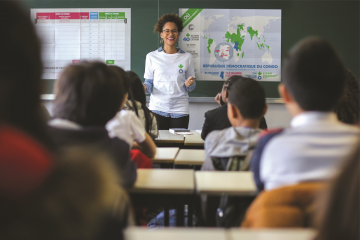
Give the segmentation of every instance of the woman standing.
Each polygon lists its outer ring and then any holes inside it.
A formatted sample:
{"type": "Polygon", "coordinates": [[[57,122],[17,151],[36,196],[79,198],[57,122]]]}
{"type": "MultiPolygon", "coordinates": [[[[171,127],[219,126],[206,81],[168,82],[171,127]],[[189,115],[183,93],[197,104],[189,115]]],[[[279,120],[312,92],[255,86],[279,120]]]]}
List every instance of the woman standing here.
{"type": "Polygon", "coordinates": [[[160,43],[164,43],[164,46],[147,54],[146,59],[145,72],[144,76],[145,80],[144,84],[145,92],[151,94],[149,108],[155,115],[158,125],[158,130],[166,130],[170,128],[188,128],[189,120],[189,110],[188,93],[194,89],[196,85],[194,78],[195,74],[194,69],[194,64],[192,55],[176,47],[176,45],[183,27],[182,19],[176,14],[164,14],[155,26],[155,32],[159,32],[161,39],[160,43]]]}

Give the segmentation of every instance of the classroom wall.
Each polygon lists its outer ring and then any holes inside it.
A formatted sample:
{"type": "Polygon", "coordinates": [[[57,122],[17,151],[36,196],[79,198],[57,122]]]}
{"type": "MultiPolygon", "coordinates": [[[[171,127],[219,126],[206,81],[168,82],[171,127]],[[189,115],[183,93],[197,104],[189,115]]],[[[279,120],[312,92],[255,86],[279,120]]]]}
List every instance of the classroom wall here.
{"type": "MultiPolygon", "coordinates": [[[[268,111],[265,116],[266,121],[269,128],[288,127],[290,126],[291,117],[287,111],[285,105],[276,103],[276,104],[270,103],[272,104],[268,104],[268,111]]],[[[213,109],[219,106],[216,102],[212,103],[190,103],[190,118],[189,129],[202,129],[204,121],[204,115],[206,111],[213,109]]]]}
{"type": "MultiPolygon", "coordinates": [[[[268,105],[268,111],[265,116],[267,122],[268,128],[283,127],[289,127],[291,117],[287,111],[284,104],[273,103],[268,105]]],[[[190,119],[189,128],[194,130],[198,129],[202,129],[203,124],[204,120],[204,115],[206,111],[216,108],[219,105],[215,101],[212,103],[190,103],[190,119]]],[[[43,101],[43,103],[49,111],[51,115],[52,112],[53,101],[43,101]]]]}
{"type": "MultiPolygon", "coordinates": [[[[145,58],[147,53],[154,50],[160,45],[158,34],[153,32],[153,28],[158,19],[158,17],[165,13],[178,12],[179,8],[219,8],[250,9],[282,9],[282,35],[281,46],[283,59],[287,51],[297,42],[301,39],[307,36],[317,36],[325,38],[336,47],[346,66],[353,72],[355,76],[360,77],[360,62],[359,51],[360,47],[359,6],[359,1],[353,0],[335,0],[331,1],[321,0],[223,0],[130,0],[21,0],[25,5],[26,9],[30,14],[30,8],[74,8],[84,7],[95,8],[113,8],[122,7],[131,8],[132,21],[131,44],[131,69],[134,71],[142,78],[144,74],[145,62],[145,58]]],[[[215,96],[218,91],[222,87],[223,81],[198,81],[196,89],[190,93],[190,97],[210,97],[215,96]]],[[[266,82],[262,82],[269,98],[278,98],[277,83],[266,82]]],[[[51,94],[53,91],[53,86],[54,80],[44,80],[43,94],[51,94]]]]}

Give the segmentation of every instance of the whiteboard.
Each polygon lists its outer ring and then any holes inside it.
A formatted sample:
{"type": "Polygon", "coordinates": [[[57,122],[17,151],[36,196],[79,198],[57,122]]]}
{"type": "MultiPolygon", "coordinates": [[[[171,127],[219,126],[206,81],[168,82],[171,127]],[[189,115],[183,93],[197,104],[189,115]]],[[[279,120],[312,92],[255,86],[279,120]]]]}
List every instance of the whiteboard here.
{"type": "Polygon", "coordinates": [[[74,64],[83,61],[100,61],[110,65],[116,65],[121,67],[125,70],[130,70],[131,56],[131,8],[69,8],[49,9],[43,8],[41,9],[31,9],[31,18],[33,22],[37,33],[41,41],[43,68],[44,66],[42,79],[57,79],[62,70],[66,68],[69,64],[74,64]]]}

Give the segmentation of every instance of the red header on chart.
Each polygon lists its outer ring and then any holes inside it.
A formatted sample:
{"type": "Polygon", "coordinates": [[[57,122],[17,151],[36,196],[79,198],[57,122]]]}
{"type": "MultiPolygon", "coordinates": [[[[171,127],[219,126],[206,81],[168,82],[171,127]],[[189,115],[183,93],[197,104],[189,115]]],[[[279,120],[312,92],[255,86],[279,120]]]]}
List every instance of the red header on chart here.
{"type": "Polygon", "coordinates": [[[40,20],[44,20],[59,19],[89,19],[89,12],[80,12],[82,13],[76,12],[59,12],[47,13],[43,12],[41,13],[36,13],[36,18],[40,20]]]}

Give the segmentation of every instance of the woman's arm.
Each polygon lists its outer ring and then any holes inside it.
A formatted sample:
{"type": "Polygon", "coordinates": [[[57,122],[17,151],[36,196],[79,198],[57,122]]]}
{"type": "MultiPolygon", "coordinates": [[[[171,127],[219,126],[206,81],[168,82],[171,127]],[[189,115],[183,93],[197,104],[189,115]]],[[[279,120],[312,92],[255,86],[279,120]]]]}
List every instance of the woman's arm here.
{"type": "Polygon", "coordinates": [[[196,86],[195,77],[196,77],[195,72],[194,65],[194,61],[192,56],[190,53],[189,62],[189,68],[186,72],[186,76],[187,80],[185,82],[185,87],[188,93],[194,90],[196,86]]]}
{"type": "Polygon", "coordinates": [[[151,94],[153,89],[153,79],[145,79],[144,83],[143,83],[145,88],[144,91],[145,89],[145,94],[151,94]]]}
{"type": "Polygon", "coordinates": [[[185,85],[187,91],[190,92],[194,90],[196,86],[196,83],[195,80],[191,86],[187,86],[185,85]]]}
{"type": "Polygon", "coordinates": [[[153,84],[154,74],[153,70],[154,71],[151,66],[152,66],[151,58],[150,54],[147,54],[145,64],[145,71],[144,76],[145,80],[143,84],[144,84],[144,89],[146,94],[151,94],[153,89],[153,84]]]}

